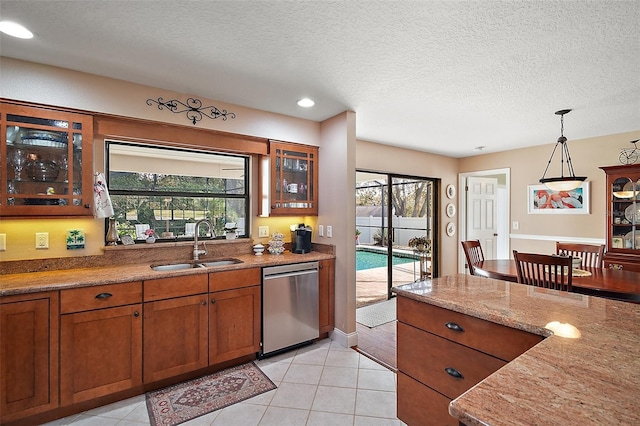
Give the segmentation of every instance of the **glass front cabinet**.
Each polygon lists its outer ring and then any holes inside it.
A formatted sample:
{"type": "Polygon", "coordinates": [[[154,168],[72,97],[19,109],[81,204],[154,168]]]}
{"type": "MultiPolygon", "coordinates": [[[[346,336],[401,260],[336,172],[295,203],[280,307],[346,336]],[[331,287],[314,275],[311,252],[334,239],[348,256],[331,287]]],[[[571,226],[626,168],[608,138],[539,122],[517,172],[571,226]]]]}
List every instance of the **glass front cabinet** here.
{"type": "Polygon", "coordinates": [[[314,216],[318,214],[317,194],[318,176],[318,151],[318,147],[281,142],[270,141],[269,150],[269,204],[268,213],[263,210],[262,215],[307,215],[314,216]]]}
{"type": "Polygon", "coordinates": [[[92,164],[93,118],[89,115],[79,114],[3,102],[0,105],[0,216],[7,217],[42,216],[92,216],[92,164]]]}
{"type": "Polygon", "coordinates": [[[640,164],[600,167],[606,173],[607,205],[606,227],[607,231],[607,251],[604,259],[605,267],[615,268],[640,272],[640,164]]]}

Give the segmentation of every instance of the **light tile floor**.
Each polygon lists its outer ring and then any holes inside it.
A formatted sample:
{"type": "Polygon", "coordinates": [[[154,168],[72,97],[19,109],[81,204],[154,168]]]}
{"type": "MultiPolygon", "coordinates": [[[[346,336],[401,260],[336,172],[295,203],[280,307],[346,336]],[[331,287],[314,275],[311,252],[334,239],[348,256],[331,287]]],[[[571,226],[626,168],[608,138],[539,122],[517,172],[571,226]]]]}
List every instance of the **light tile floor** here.
{"type": "MultiPolygon", "coordinates": [[[[309,346],[255,362],[276,385],[277,389],[195,419],[183,424],[193,426],[249,426],[253,425],[302,426],[401,426],[405,424],[396,418],[396,374],[355,351],[330,340],[326,339],[309,346]]],[[[150,425],[144,395],[131,398],[49,423],[46,425],[98,425],[103,426],[150,425]]]]}

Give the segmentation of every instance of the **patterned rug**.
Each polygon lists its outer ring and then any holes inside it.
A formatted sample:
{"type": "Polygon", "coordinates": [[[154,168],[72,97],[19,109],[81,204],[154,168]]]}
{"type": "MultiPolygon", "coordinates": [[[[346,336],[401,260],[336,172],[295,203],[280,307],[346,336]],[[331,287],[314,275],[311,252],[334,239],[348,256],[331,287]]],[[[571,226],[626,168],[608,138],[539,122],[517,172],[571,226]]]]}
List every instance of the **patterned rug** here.
{"type": "Polygon", "coordinates": [[[252,362],[217,372],[212,374],[155,391],[146,394],[146,401],[151,425],[159,426],[176,425],[258,395],[276,388],[275,384],[252,362]]]}

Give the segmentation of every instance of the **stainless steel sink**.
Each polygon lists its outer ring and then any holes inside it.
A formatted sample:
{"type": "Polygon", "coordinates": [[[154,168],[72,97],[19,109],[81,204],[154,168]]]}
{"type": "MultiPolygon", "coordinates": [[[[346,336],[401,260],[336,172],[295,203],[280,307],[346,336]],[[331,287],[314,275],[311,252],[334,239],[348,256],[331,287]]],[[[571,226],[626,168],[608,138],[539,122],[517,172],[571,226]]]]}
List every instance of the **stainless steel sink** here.
{"type": "Polygon", "coordinates": [[[203,262],[200,264],[204,267],[212,267],[229,265],[233,264],[244,263],[241,260],[233,258],[228,258],[230,259],[221,259],[207,262],[203,262]]]}
{"type": "Polygon", "coordinates": [[[199,268],[203,268],[204,266],[200,264],[192,263],[178,263],[176,264],[169,264],[150,266],[155,271],[174,271],[190,269],[199,268]]]}

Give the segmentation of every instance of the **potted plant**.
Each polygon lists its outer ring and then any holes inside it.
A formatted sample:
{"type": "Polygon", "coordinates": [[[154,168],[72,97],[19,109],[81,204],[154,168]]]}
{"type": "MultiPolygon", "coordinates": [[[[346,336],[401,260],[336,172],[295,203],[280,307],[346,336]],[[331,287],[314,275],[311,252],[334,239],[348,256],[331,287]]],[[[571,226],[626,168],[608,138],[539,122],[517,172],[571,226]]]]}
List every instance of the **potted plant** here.
{"type": "Polygon", "coordinates": [[[147,237],[146,239],[146,243],[155,243],[156,239],[155,234],[155,230],[150,228],[151,229],[146,229],[144,232],[147,237]]]}
{"type": "Polygon", "coordinates": [[[225,234],[225,238],[229,240],[236,239],[236,233],[237,227],[235,223],[226,223],[224,228],[225,234]]]}
{"type": "Polygon", "coordinates": [[[360,230],[356,228],[355,231],[355,236],[356,244],[359,244],[359,236],[361,233],[361,231],[360,230]]]}
{"type": "Polygon", "coordinates": [[[413,248],[416,252],[427,253],[431,251],[431,240],[424,236],[419,237],[414,237],[409,239],[408,243],[409,247],[413,248]]]}

